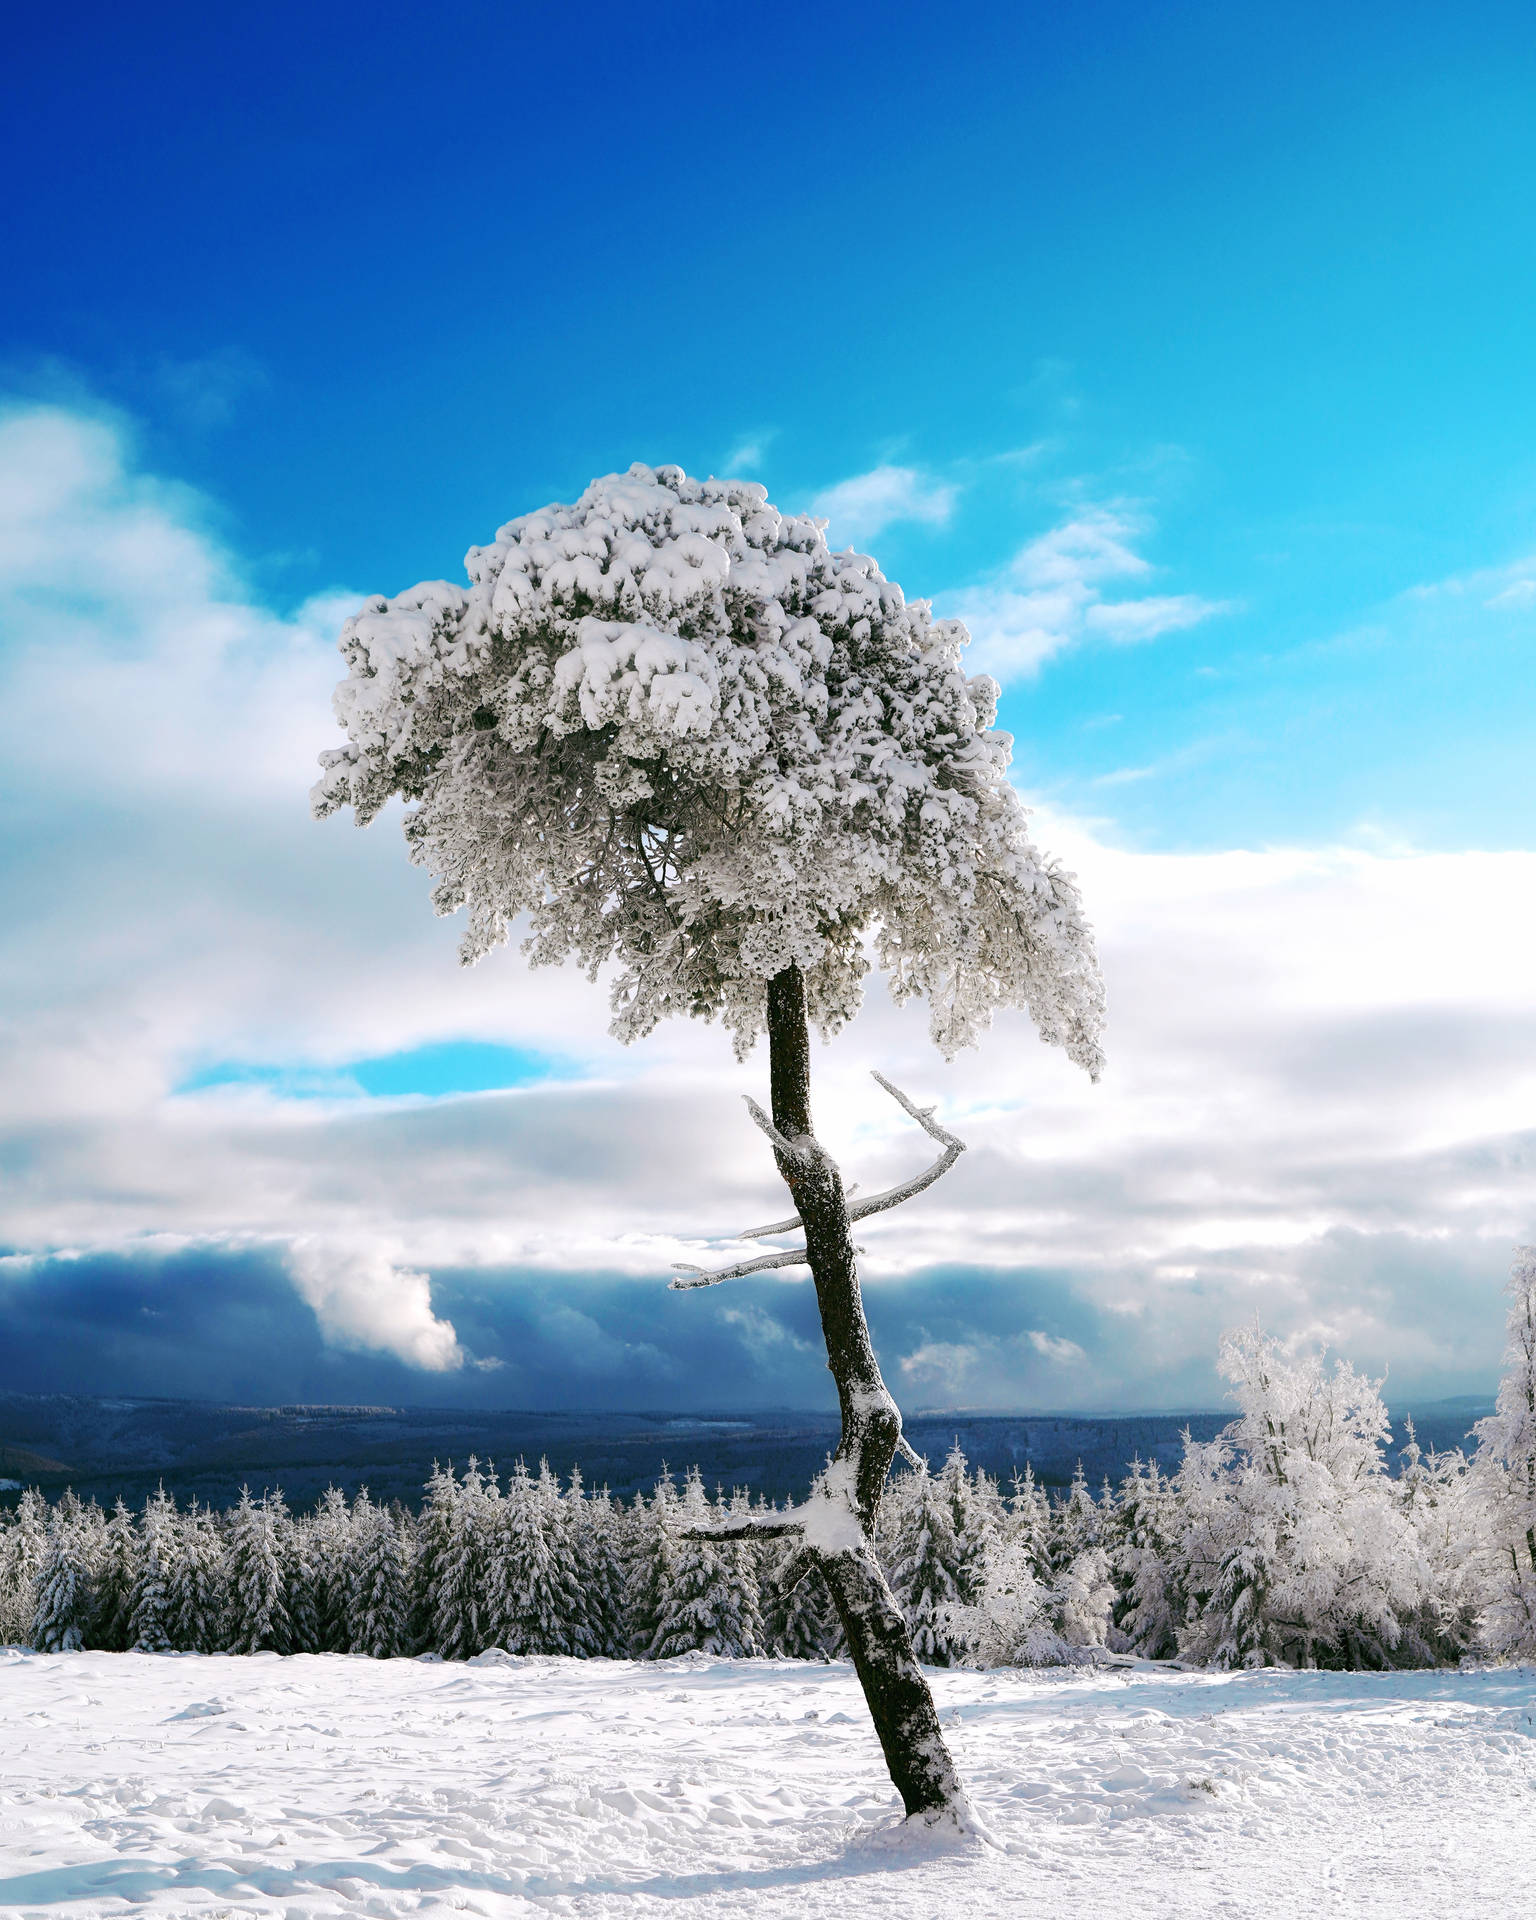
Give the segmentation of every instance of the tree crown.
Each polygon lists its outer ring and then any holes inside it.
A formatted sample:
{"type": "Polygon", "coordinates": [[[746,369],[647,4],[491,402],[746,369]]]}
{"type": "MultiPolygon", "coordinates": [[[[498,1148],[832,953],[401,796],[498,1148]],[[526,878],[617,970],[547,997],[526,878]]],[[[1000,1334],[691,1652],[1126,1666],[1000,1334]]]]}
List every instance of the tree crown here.
{"type": "Polygon", "coordinates": [[[829,1032],[857,1011],[871,950],[897,1000],[926,995],[934,1040],[947,1054],[976,1040],[997,1007],[1026,1007],[1042,1036],[1097,1075],[1104,998],[1075,879],[1036,851],[1007,773],[1012,739],[995,728],[996,683],[960,670],[965,628],[905,599],[868,556],[829,550],[820,522],[775,511],[761,486],[639,466],[594,482],[573,506],[550,506],[511,522],[467,556],[468,589],[438,581],[369,602],[345,624],[340,645],[350,671],[334,701],[348,744],[324,755],[312,806],[320,817],[349,804],[364,825],[396,794],[406,799],[409,854],[436,876],[432,903],[441,914],[468,908],[464,961],[482,958],[523,914],[531,960],[613,967],[613,1032],[629,1041],[674,1012],[725,1020],[743,1053],[764,1025],[765,981],[791,964],[804,971],[810,1014],[829,1032]]]}

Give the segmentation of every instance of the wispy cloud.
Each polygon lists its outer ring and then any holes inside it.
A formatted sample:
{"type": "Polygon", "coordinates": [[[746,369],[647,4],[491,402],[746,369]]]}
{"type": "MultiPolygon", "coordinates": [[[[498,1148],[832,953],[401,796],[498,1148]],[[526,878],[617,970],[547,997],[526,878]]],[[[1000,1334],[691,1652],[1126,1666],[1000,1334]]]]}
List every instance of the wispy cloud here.
{"type": "Polygon", "coordinates": [[[744,435],[725,456],[724,473],[730,477],[753,473],[761,467],[769,446],[778,436],[778,429],[769,427],[744,435]]]}
{"type": "Polygon", "coordinates": [[[1088,507],[1024,546],[1002,573],[990,581],[941,597],[941,610],[962,620],[973,634],[972,663],[1005,681],[1035,672],[1046,660],[1089,637],[1099,637],[1116,644],[1137,643],[1195,625],[1229,609],[1229,605],[1192,594],[1110,598],[1109,584],[1149,581],[1154,570],[1133,543],[1146,530],[1144,522],[1124,510],[1088,507]]]}
{"type": "Polygon", "coordinates": [[[915,521],[942,526],[949,521],[959,490],[957,485],[936,481],[911,466],[882,465],[868,472],[851,477],[816,495],[811,511],[827,520],[829,536],[833,542],[870,539],[894,522],[915,521]]]}

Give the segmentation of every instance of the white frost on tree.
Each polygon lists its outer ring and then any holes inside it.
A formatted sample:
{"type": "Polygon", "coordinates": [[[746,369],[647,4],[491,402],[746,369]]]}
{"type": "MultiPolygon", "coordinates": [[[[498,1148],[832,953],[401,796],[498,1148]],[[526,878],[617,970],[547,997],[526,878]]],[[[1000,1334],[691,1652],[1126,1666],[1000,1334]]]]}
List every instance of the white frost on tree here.
{"type": "Polygon", "coordinates": [[[1487,1593],[1479,1631],[1486,1650],[1501,1658],[1536,1659],[1536,1247],[1519,1246],[1507,1290],[1512,1298],[1507,1323],[1507,1363],[1493,1416],[1477,1425],[1476,1472],[1487,1514],[1486,1527],[1491,1549],[1487,1593]]]}
{"type": "Polygon", "coordinates": [[[832,1031],[859,1007],[868,935],[896,998],[927,995],[935,1041],[947,1054],[975,1040],[998,1006],[1028,1007],[1042,1036],[1097,1073],[1103,993],[1075,881],[1035,851],[1007,771],[1011,741],[994,729],[996,683],[961,671],[965,629],[906,599],[866,556],[832,552],[814,519],[779,514],[754,483],[690,480],[676,467],[639,467],[594,482],[573,506],[552,506],[513,521],[468,555],[469,589],[435,581],[368,604],[346,624],[340,645],[350,670],[334,701],[348,744],[325,754],[312,805],[321,817],[349,804],[361,825],[401,793],[411,858],[438,876],[432,899],[441,913],[467,908],[466,961],[484,956],[527,914],[525,950],[535,962],[614,963],[614,1032],[633,1040],[674,1012],[723,1018],[743,1051],[764,1027],[764,984],[792,964],[804,974],[811,1018],[832,1031]]]}

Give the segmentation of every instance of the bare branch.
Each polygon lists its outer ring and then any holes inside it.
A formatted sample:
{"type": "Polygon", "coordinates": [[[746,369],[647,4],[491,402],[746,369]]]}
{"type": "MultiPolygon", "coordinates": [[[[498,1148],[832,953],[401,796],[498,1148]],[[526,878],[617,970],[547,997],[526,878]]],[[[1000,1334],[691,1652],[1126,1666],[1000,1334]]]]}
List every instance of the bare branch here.
{"type": "Polygon", "coordinates": [[[710,1286],[726,1280],[745,1276],[751,1273],[789,1266],[807,1264],[808,1256],[805,1248],[795,1248],[738,1262],[719,1270],[712,1271],[687,1263],[674,1263],[674,1272],[681,1276],[670,1281],[668,1286],[673,1290],[688,1290],[710,1286]]]}
{"type": "MultiPolygon", "coordinates": [[[[849,1223],[897,1206],[932,1185],[946,1173],[966,1149],[965,1143],[932,1119],[933,1108],[920,1108],[880,1073],[874,1072],[873,1077],[931,1137],[941,1142],[945,1150],[926,1170],[908,1181],[848,1205],[849,1223]]],[[[743,1231],[738,1237],[745,1240],[768,1238],[798,1230],[803,1223],[797,1214],[777,1222],[743,1231]]]]}

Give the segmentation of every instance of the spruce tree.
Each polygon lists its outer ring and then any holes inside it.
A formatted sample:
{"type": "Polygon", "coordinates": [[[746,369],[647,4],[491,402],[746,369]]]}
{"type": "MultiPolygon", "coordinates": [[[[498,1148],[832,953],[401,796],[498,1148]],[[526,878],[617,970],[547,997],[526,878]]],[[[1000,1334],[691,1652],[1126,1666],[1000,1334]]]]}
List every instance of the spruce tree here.
{"type": "Polygon", "coordinates": [[[459,1552],[459,1492],[450,1464],[446,1469],[434,1461],[418,1526],[417,1550],[412,1573],[412,1605],[409,1637],[411,1650],[418,1654],[443,1652],[439,1639],[439,1617],[451,1570],[459,1552]]]}
{"type": "Polygon", "coordinates": [[[227,1562],[227,1641],[230,1652],[247,1655],[265,1651],[284,1652],[290,1641],[290,1625],[286,1608],[284,1567],[278,1528],[287,1513],[279,1491],[267,1492],[259,1503],[252,1500],[248,1487],[244,1487],[230,1523],[227,1562]]]}
{"type": "Polygon", "coordinates": [[[133,1641],[132,1617],[133,1599],[138,1574],[139,1542],[131,1513],[119,1498],[100,1538],[94,1582],[94,1613],[86,1644],[96,1649],[115,1652],[126,1651],[133,1641]]]}
{"type": "Polygon", "coordinates": [[[311,1537],[319,1647],[322,1652],[343,1653],[351,1650],[349,1623],[352,1525],[345,1494],[333,1485],[328,1485],[321,1497],[311,1524],[311,1537]]]}
{"type": "Polygon", "coordinates": [[[360,1504],[368,1498],[363,1489],[353,1503],[354,1544],[350,1558],[348,1645],[352,1651],[376,1659],[393,1658],[404,1650],[409,1613],[409,1566],[403,1533],[389,1509],[360,1504]]]}
{"type": "Polygon", "coordinates": [[[48,1510],[42,1496],[34,1487],[23,1491],[13,1516],[0,1535],[0,1644],[26,1644],[30,1639],[36,1608],[36,1582],[47,1544],[48,1510]]]}
{"type": "Polygon", "coordinates": [[[162,1485],[146,1500],[141,1526],[136,1575],[130,1598],[128,1635],[132,1649],[154,1653],[169,1651],[175,1645],[174,1634],[175,1621],[172,1588],[178,1544],[178,1528],[175,1504],[162,1485]]]}
{"type": "Polygon", "coordinates": [[[203,1654],[221,1651],[224,1645],[225,1586],[224,1573],[224,1544],[214,1514],[194,1500],[180,1519],[180,1539],[170,1581],[171,1639],[178,1650],[203,1654]]]}
{"type": "Polygon", "coordinates": [[[62,1501],[55,1509],[50,1520],[36,1582],[36,1597],[30,1637],[32,1646],[39,1652],[51,1653],[81,1650],[95,1613],[87,1532],[79,1517],[78,1503],[67,1507],[62,1501]]]}
{"type": "Polygon", "coordinates": [[[959,1648],[946,1622],[950,1609],[961,1603],[960,1586],[962,1554],[945,1492],[923,1462],[896,1481],[895,1524],[888,1550],[891,1583],[903,1609],[917,1659],[939,1667],[953,1664],[959,1648]]]}
{"type": "MultiPolygon", "coordinates": [[[[579,1584],[585,1600],[585,1625],[591,1641],[588,1651],[599,1657],[622,1658],[628,1651],[626,1548],[623,1515],[616,1508],[606,1486],[582,1500],[575,1542],[579,1584]]],[[[577,1484],[577,1474],[573,1471],[573,1492],[577,1484]]]]}

